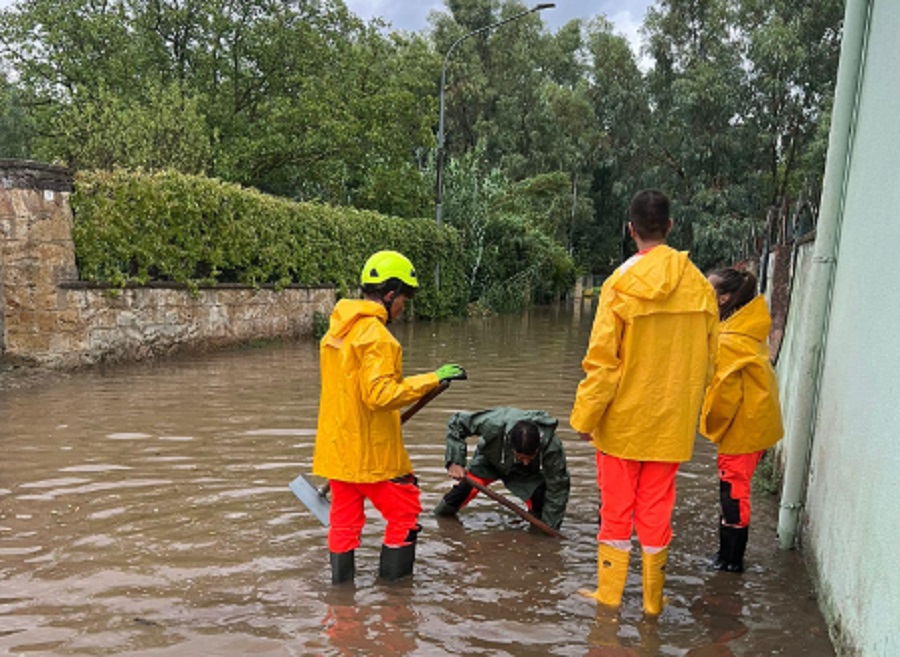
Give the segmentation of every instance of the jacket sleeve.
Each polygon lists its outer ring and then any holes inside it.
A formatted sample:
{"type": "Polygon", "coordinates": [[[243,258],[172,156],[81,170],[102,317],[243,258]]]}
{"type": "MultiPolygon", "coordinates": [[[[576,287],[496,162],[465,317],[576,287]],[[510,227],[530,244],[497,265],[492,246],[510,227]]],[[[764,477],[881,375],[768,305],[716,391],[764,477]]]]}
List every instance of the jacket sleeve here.
{"type": "Polygon", "coordinates": [[[708,357],[706,383],[707,386],[711,384],[713,380],[715,372],[719,338],[719,323],[718,318],[713,318],[709,320],[711,325],[708,330],[708,357]]]}
{"type": "Polygon", "coordinates": [[[733,370],[723,375],[717,375],[708,389],[702,407],[699,430],[702,435],[714,443],[719,443],[727,432],[741,404],[743,396],[743,382],[741,370],[733,370]]]}
{"type": "Polygon", "coordinates": [[[541,520],[555,529],[559,529],[563,520],[568,501],[570,489],[570,479],[567,467],[565,455],[561,443],[558,438],[554,436],[551,449],[546,452],[543,457],[542,469],[546,484],[546,495],[541,520]]]}
{"type": "Polygon", "coordinates": [[[498,437],[505,435],[506,417],[501,409],[472,412],[458,412],[449,417],[446,436],[445,468],[454,463],[466,467],[466,439],[473,435],[479,436],[479,447],[476,447],[476,456],[480,447],[498,437]]]}
{"type": "Polygon", "coordinates": [[[360,382],[362,397],[367,407],[372,410],[397,410],[416,401],[440,383],[435,372],[403,378],[401,368],[396,365],[401,362],[400,347],[393,340],[377,339],[366,343],[362,348],[361,361],[360,382]]]}
{"type": "Polygon", "coordinates": [[[455,464],[465,467],[467,460],[467,451],[466,438],[472,435],[471,423],[473,414],[465,412],[457,412],[450,416],[447,424],[445,458],[445,467],[455,464]]]}
{"type": "Polygon", "coordinates": [[[624,329],[624,322],[611,308],[613,292],[611,285],[605,284],[601,294],[600,302],[594,322],[587,352],[582,364],[585,375],[577,389],[575,402],[570,418],[570,425],[579,433],[591,433],[598,427],[609,404],[615,396],[621,374],[620,348],[624,329]]]}

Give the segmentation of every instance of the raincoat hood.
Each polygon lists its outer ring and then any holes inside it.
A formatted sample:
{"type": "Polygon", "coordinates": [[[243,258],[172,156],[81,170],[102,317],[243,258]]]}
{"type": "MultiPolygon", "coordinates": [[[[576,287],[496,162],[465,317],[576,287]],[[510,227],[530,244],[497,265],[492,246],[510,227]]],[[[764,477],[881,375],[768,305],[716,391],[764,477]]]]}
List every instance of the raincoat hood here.
{"type": "Polygon", "coordinates": [[[714,295],[702,293],[706,280],[698,280],[699,273],[690,260],[687,252],[679,252],[666,245],[660,245],[641,255],[636,255],[624,263],[613,275],[609,283],[611,290],[611,310],[627,322],[635,318],[661,312],[665,313],[700,312],[718,318],[718,309],[714,295]]]}
{"type": "Polygon", "coordinates": [[[378,319],[384,324],[387,320],[387,312],[383,305],[375,301],[365,300],[343,299],[336,304],[330,317],[327,335],[337,339],[345,337],[353,327],[359,319],[373,317],[378,319]]]}
{"type": "Polygon", "coordinates": [[[659,245],[643,255],[623,264],[619,278],[614,282],[613,287],[619,293],[640,299],[658,301],[669,297],[678,286],[689,262],[688,253],[679,252],[665,245],[659,245]]]}
{"type": "Polygon", "coordinates": [[[747,336],[759,342],[767,341],[771,328],[771,320],[765,300],[760,294],[733,314],[720,325],[720,334],[735,334],[747,336]]]}
{"type": "Polygon", "coordinates": [[[715,375],[705,394],[700,421],[700,433],[717,445],[720,454],[740,454],[751,453],[771,447],[783,436],[783,428],[776,375],[770,361],[767,341],[771,324],[771,319],[765,299],[760,294],[721,323],[715,375]]]}

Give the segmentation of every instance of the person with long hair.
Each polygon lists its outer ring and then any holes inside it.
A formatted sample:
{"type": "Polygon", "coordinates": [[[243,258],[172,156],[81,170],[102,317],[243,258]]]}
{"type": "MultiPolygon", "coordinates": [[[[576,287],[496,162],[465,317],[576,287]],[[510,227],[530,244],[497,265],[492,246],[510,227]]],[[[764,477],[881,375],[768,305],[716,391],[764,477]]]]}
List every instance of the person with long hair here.
{"type": "Polygon", "coordinates": [[[729,572],[743,572],[744,556],[749,536],[751,484],[754,472],[767,450],[781,439],[783,430],[776,376],[770,360],[767,340],[771,326],[771,319],[765,298],[757,293],[757,282],[754,273],[731,267],[710,272],[708,279],[715,289],[720,315],[719,337],[715,375],[706,392],[701,413],[700,433],[716,444],[720,495],[719,547],[712,564],[716,569],[729,572]]]}

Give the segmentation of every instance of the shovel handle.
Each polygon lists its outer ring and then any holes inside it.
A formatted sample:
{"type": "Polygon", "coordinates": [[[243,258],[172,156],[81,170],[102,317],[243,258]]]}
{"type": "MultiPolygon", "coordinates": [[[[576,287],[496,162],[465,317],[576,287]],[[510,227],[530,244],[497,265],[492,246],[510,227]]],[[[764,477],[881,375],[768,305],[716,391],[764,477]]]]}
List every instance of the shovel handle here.
{"type": "Polygon", "coordinates": [[[402,424],[410,419],[419,412],[422,408],[447,389],[450,385],[450,381],[444,381],[424,395],[410,407],[402,413],[400,420],[402,424]]]}
{"type": "Polygon", "coordinates": [[[507,508],[545,533],[559,539],[566,538],[563,534],[548,525],[529,512],[523,509],[517,504],[511,501],[507,498],[485,486],[467,474],[465,477],[465,481],[478,490],[507,508]]]}
{"type": "MultiPolygon", "coordinates": [[[[422,408],[447,389],[450,385],[450,381],[444,381],[424,395],[410,407],[404,411],[400,419],[402,425],[419,412],[422,408]]],[[[320,496],[326,498],[330,490],[330,481],[324,484],[318,491],[320,496]]]]}

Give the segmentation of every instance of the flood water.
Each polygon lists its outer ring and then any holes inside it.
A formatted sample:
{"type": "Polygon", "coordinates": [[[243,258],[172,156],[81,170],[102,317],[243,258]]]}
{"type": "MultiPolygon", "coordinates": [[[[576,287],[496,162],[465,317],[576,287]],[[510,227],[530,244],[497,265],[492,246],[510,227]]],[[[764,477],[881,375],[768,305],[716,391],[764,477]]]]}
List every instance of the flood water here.
{"type": "Polygon", "coordinates": [[[72,374],[27,388],[0,393],[0,654],[174,656],[289,655],[644,656],[834,656],[800,553],[777,550],[774,526],[778,499],[756,492],[746,574],[711,573],[705,567],[716,546],[717,484],[713,449],[699,440],[693,461],[681,468],[666,591],[669,603],[657,621],[642,619],[639,552],[635,546],[622,611],[613,621],[574,592],[596,584],[596,493],[592,447],[579,441],[567,424],[593,311],[564,308],[538,309],[524,315],[399,325],[395,331],[403,347],[406,374],[432,370],[446,361],[465,365],[470,380],[456,383],[406,424],[403,432],[422,489],[423,515],[414,578],[389,585],[376,580],[383,522],[372,508],[357,557],[356,586],[331,587],[325,530],[293,496],[287,483],[311,467],[318,398],[317,346],[311,342],[266,346],[72,374]],[[527,530],[526,523],[490,499],[477,498],[456,520],[436,519],[429,512],[451,484],[443,468],[444,426],[449,413],[500,405],[544,409],[559,418],[573,482],[563,541],[527,530]]]}

